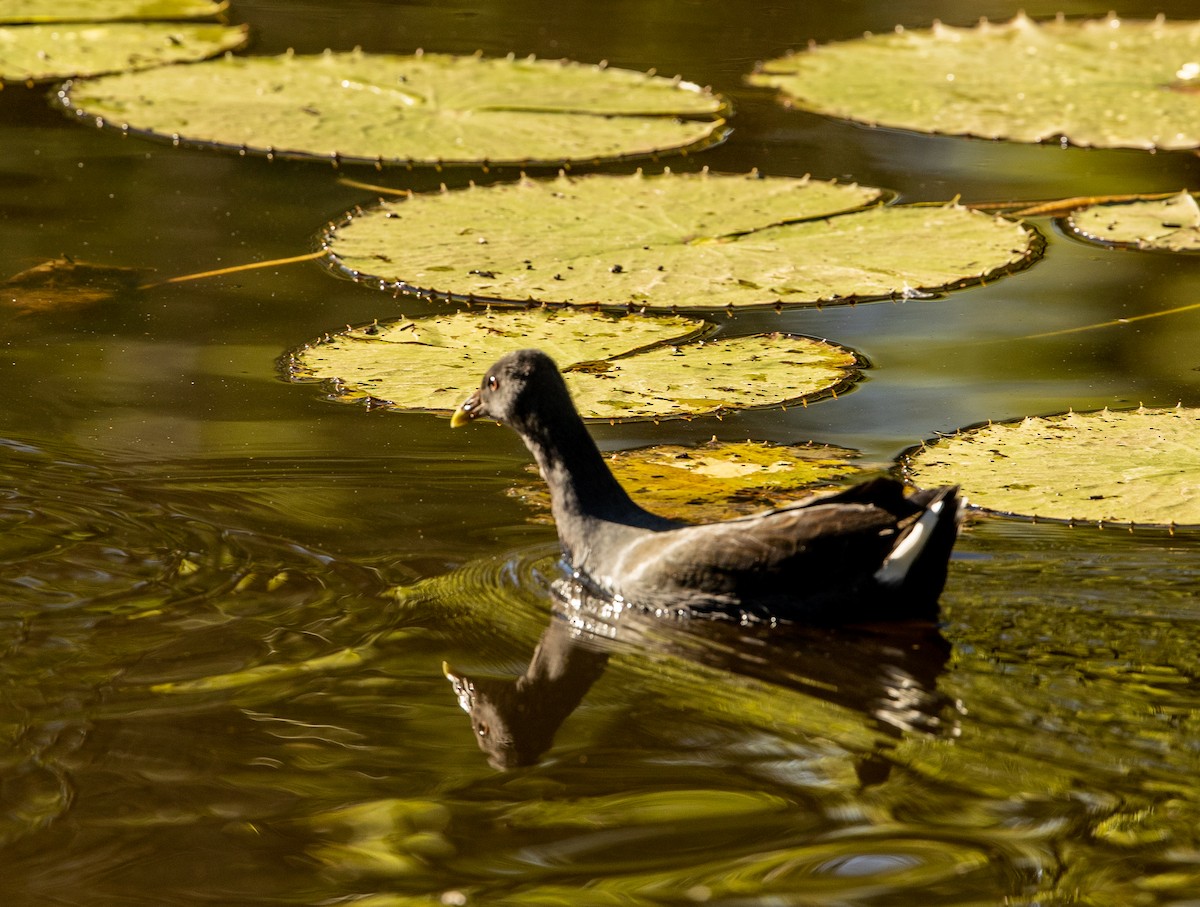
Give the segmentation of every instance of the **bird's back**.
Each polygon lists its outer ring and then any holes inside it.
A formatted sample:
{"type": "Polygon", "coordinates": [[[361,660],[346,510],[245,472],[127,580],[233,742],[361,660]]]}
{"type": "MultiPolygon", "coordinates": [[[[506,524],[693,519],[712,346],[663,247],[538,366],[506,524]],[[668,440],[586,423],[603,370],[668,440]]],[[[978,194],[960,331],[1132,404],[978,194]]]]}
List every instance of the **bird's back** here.
{"type": "Polygon", "coordinates": [[[905,610],[913,617],[932,617],[945,577],[945,564],[957,530],[957,501],[950,488],[919,502],[904,496],[898,482],[883,480],[783,508],[723,522],[622,535],[618,543],[593,549],[584,570],[603,587],[630,602],[650,607],[695,612],[728,612],[816,621],[840,621],[856,610],[867,620],[892,610],[905,610]],[[919,542],[889,571],[889,559],[935,502],[938,508],[925,522],[919,542]],[[909,583],[909,572],[919,580],[909,583]]]}

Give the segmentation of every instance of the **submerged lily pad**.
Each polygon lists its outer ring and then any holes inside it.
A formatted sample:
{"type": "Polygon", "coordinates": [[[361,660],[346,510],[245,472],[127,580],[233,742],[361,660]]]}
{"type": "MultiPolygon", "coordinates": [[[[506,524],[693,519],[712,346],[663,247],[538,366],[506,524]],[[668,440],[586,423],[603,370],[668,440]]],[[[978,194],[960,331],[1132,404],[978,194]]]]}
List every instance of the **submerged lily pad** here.
{"type": "Polygon", "coordinates": [[[41,82],[127,70],[146,70],[172,63],[197,61],[240,47],[246,43],[248,32],[245,26],[228,26],[212,23],[146,22],[81,22],[58,24],[35,24],[0,27],[0,82],[41,82]]]}
{"type": "Polygon", "coordinates": [[[29,23],[168,20],[212,17],[224,11],[229,4],[224,0],[122,0],[5,0],[0,10],[0,24],[29,23]]]}
{"type": "Polygon", "coordinates": [[[1132,247],[1137,249],[1176,252],[1200,252],[1200,208],[1192,195],[1185,191],[1169,199],[1093,205],[1073,211],[1064,221],[1065,227],[1080,238],[1102,244],[1132,247]]]}
{"type": "Polygon", "coordinates": [[[515,164],[592,162],[702,146],[724,139],[724,100],[691,83],[625,70],[561,61],[430,54],[395,56],[353,52],[312,56],[232,57],[146,74],[122,74],[74,84],[59,94],[62,102],[78,114],[123,129],[190,143],[272,155],[407,164],[515,164]]]}
{"type": "Polygon", "coordinates": [[[521,347],[540,347],[559,363],[580,412],[588,418],[649,419],[686,416],[801,401],[833,393],[858,378],[859,364],[855,353],[821,340],[778,334],[711,340],[700,339],[710,328],[702,321],[683,318],[612,317],[595,311],[533,309],[459,313],[436,318],[408,319],[349,330],[299,350],[291,356],[290,372],[292,379],[332,381],[338,398],[409,410],[444,411],[455,409],[478,384],[485,370],[502,354],[521,347]]]}
{"type": "MultiPolygon", "coordinates": [[[[821,445],[780,445],[758,442],[720,442],[714,440],[699,446],[663,445],[609,454],[606,459],[615,476],[635,500],[656,513],[666,517],[697,522],[722,520],[755,512],[805,498],[822,486],[865,472],[867,467],[856,460],[856,451],[821,445]]],[[[513,489],[513,494],[540,510],[549,511],[550,497],[543,485],[527,485],[513,489]]]]}
{"type": "Polygon", "coordinates": [[[972,283],[1027,264],[1040,253],[1040,240],[1031,228],[959,207],[897,207],[877,205],[883,190],[804,179],[701,173],[691,174],[561,177],[417,195],[377,206],[327,230],[325,240],[332,266],[351,277],[418,294],[483,299],[682,308],[849,301],[921,295],[972,283]]]}
{"type": "Polygon", "coordinates": [[[0,283],[0,302],[26,314],[77,308],[111,300],[121,294],[134,290],[145,278],[147,271],[132,268],[101,265],[61,258],[45,262],[17,274],[0,283]]]}
{"type": "Polygon", "coordinates": [[[761,64],[749,83],[779,89],[790,104],[813,112],[879,125],[926,132],[969,135],[1026,142],[1065,141],[1081,146],[1177,149],[1200,146],[1200,21],[1097,19],[1035,22],[1020,14],[1009,23],[960,28],[936,24],[931,29],[906,29],[820,46],[761,64]]]}
{"type": "Polygon", "coordinates": [[[989,510],[1032,517],[1064,520],[1169,525],[1200,525],[1200,409],[1172,408],[1066,414],[983,426],[932,442],[912,454],[908,466],[912,479],[920,485],[961,484],[971,503],[989,510]]]}

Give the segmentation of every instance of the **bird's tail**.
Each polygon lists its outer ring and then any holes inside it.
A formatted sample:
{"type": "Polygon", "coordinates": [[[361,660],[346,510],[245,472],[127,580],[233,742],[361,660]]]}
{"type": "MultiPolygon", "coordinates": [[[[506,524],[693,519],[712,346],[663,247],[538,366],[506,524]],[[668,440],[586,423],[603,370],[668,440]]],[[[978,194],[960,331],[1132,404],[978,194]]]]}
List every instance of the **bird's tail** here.
{"type": "Polygon", "coordinates": [[[960,496],[958,486],[944,486],[939,488],[918,491],[908,498],[909,502],[922,508],[923,512],[902,532],[896,543],[875,574],[876,581],[881,585],[895,590],[919,611],[927,610],[931,618],[937,617],[937,601],[945,584],[950,553],[956,540],[965,502],[960,496]]]}

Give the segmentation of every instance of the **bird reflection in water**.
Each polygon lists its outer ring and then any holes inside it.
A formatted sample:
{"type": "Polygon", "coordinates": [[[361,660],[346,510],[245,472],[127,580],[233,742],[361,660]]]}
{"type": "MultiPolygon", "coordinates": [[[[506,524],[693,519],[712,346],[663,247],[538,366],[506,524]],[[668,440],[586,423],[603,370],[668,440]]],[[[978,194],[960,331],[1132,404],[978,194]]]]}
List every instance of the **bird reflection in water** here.
{"type": "Polygon", "coordinates": [[[468,675],[444,663],[443,670],[463,710],[469,714],[476,741],[494,768],[504,770],[533,765],[552,747],[557,730],[583,700],[613,657],[682,659],[721,671],[766,682],[786,690],[852,710],[873,726],[882,744],[876,751],[861,753],[855,767],[863,784],[884,781],[890,765],[879,751],[906,733],[954,734],[954,704],[937,690],[936,682],[948,660],[951,648],[932,621],[915,621],[845,627],[815,627],[796,624],[740,624],[731,620],[678,619],[669,621],[594,595],[575,578],[554,583],[555,611],[521,676],[468,675]]]}

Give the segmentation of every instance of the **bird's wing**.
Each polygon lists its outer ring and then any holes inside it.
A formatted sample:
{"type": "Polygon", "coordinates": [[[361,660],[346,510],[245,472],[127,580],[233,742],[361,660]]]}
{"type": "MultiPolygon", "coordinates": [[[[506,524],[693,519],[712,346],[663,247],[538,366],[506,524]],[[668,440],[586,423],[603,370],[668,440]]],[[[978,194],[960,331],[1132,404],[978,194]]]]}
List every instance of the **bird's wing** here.
{"type": "Polygon", "coordinates": [[[847,586],[871,576],[878,569],[896,539],[897,517],[874,505],[835,503],[767,512],[751,518],[683,528],[644,537],[629,547],[612,567],[620,586],[639,598],[638,589],[656,598],[678,594],[685,598],[696,591],[718,599],[723,596],[746,598],[778,595],[782,592],[819,595],[828,588],[847,586]]]}

